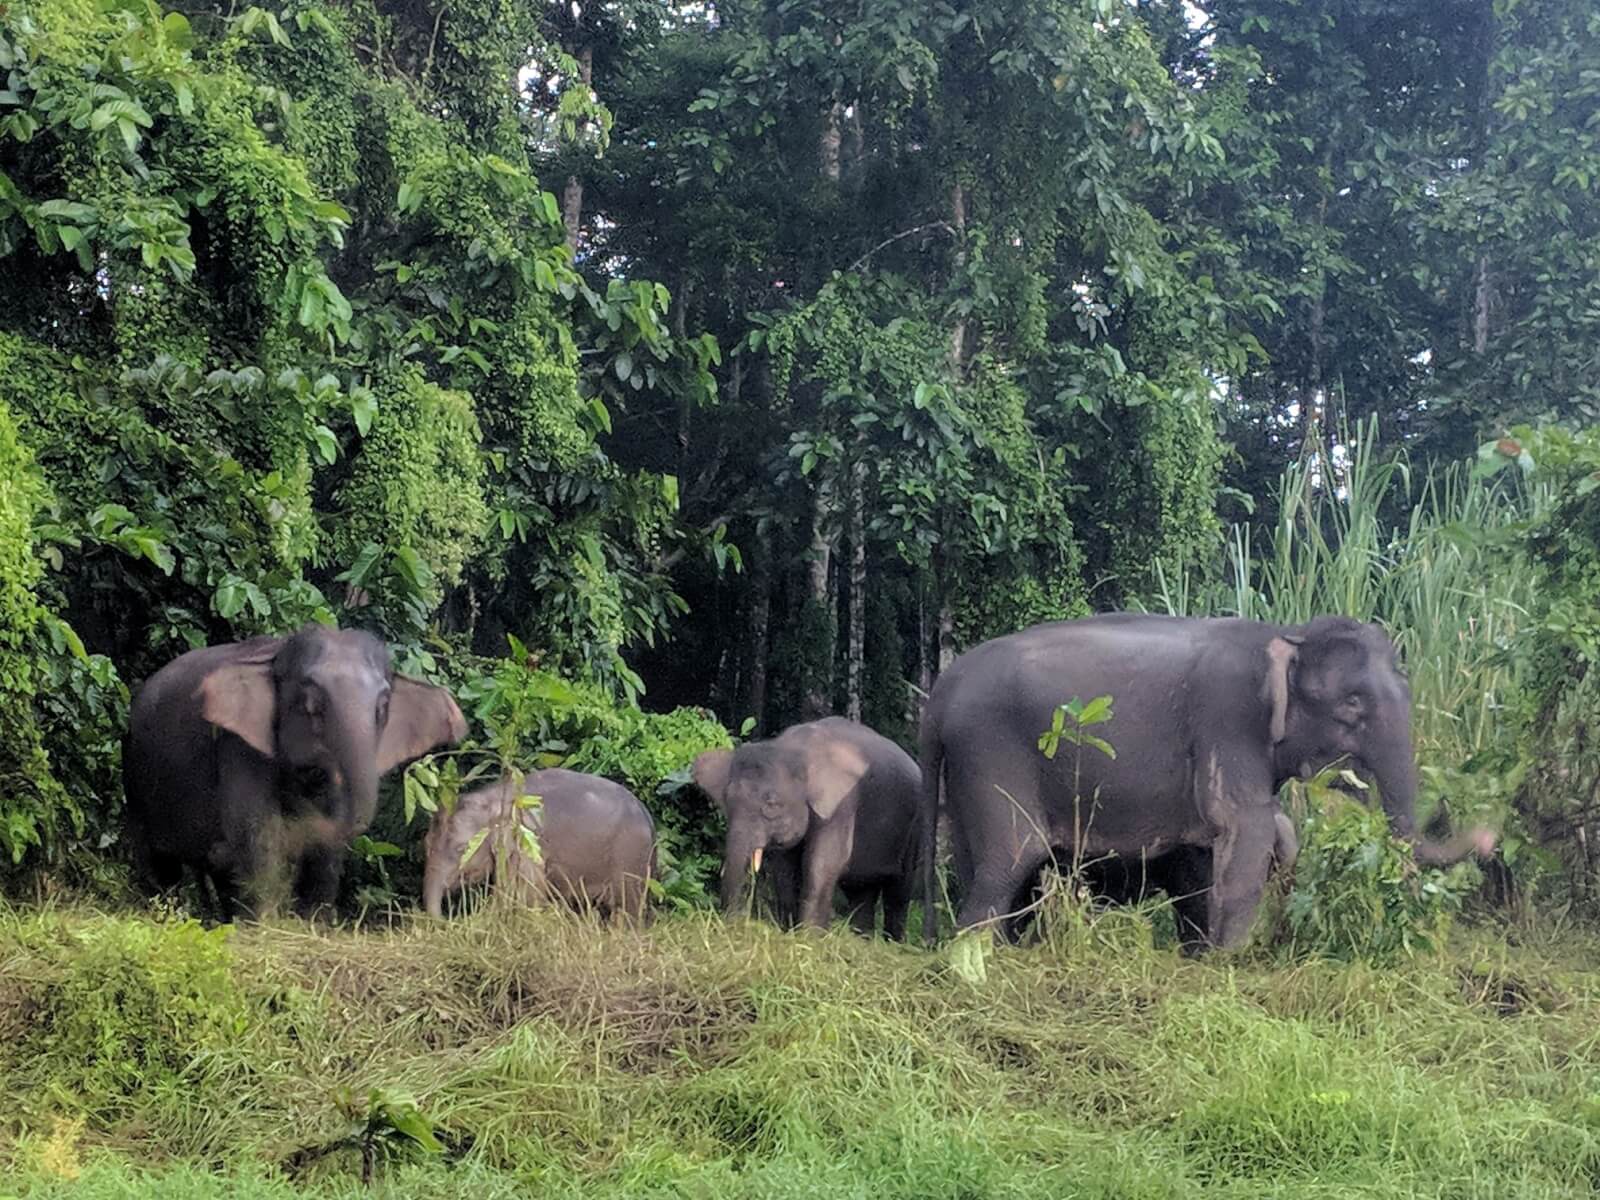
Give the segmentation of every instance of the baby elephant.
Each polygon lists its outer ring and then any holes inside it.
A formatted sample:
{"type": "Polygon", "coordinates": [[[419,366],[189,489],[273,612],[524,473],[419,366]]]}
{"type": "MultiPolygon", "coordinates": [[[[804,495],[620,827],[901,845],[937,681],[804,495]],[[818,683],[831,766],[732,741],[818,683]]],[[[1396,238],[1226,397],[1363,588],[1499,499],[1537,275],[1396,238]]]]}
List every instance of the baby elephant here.
{"type": "MultiPolygon", "coordinates": [[[[541,860],[534,863],[517,837],[505,849],[509,868],[530,901],[554,895],[578,910],[592,909],[605,918],[617,912],[637,919],[644,911],[648,882],[656,867],[653,819],[639,800],[625,788],[604,778],[563,769],[546,769],[528,773],[523,780],[522,795],[540,797],[540,804],[516,810],[524,824],[535,833],[541,860]]],[[[478,832],[493,828],[508,815],[508,781],[460,795],[451,813],[437,812],[425,840],[426,862],[423,895],[425,908],[432,916],[441,916],[444,895],[462,886],[486,881],[495,873],[498,837],[488,833],[463,868],[462,857],[478,832]]]]}
{"type": "Polygon", "coordinates": [[[918,847],[920,771],[915,761],[897,745],[863,725],[843,718],[832,717],[792,727],[774,739],[700,754],[693,763],[693,779],[727,813],[728,831],[722,881],[723,910],[732,914],[742,907],[749,877],[767,864],[777,895],[778,920],[787,928],[801,922],[823,928],[832,916],[835,887],[843,890],[852,927],[869,936],[874,930],[878,903],[882,900],[885,936],[903,941],[918,847]]]}

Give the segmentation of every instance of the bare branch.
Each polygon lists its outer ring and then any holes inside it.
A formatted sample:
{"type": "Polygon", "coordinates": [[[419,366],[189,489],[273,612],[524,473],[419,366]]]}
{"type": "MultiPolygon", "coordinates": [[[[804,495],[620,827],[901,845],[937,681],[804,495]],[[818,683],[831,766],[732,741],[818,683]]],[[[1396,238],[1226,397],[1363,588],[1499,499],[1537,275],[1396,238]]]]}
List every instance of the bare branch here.
{"type": "Polygon", "coordinates": [[[948,222],[941,220],[924,224],[895,234],[876,245],[856,260],[846,269],[846,273],[853,272],[879,251],[900,240],[917,234],[934,230],[939,230],[951,236],[955,236],[955,230],[948,222]]]}

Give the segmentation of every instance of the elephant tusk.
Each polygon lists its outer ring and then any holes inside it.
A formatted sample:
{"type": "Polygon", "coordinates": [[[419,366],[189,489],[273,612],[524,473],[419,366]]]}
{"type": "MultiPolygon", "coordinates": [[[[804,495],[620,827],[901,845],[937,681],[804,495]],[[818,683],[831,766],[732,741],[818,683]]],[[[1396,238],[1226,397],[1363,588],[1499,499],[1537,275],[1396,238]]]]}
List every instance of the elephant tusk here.
{"type": "Polygon", "coordinates": [[[750,870],[751,874],[755,874],[759,872],[761,865],[764,849],[758,846],[751,854],[750,865],[750,870]]]}

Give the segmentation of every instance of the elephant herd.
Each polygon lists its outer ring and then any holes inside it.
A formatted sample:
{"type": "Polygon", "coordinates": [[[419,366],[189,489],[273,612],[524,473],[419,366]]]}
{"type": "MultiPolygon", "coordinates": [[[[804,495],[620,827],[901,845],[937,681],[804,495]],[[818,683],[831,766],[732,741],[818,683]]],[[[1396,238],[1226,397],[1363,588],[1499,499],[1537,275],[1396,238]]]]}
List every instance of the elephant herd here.
{"type": "MultiPolygon", "coordinates": [[[[1374,787],[1395,834],[1413,842],[1419,861],[1440,864],[1493,851],[1494,836],[1480,829],[1443,844],[1417,837],[1409,690],[1391,641],[1378,627],[1335,616],[1292,628],[1246,620],[1111,614],[1041,625],[984,643],[958,658],[940,676],[923,706],[919,763],[894,743],[856,722],[835,716],[792,727],[773,739],[698,754],[692,778],[725,812],[728,828],[721,887],[724,910],[740,910],[757,875],[769,880],[779,923],[827,926],[840,893],[853,928],[886,935],[901,940],[919,878],[926,941],[936,936],[937,824],[946,816],[958,929],[985,926],[1015,936],[1042,871],[1052,863],[1078,862],[1088,886],[1114,901],[1167,891],[1187,951],[1242,943],[1272,869],[1295,859],[1295,829],[1277,804],[1280,785],[1338,763],[1374,787]],[[1110,695],[1111,709],[1092,740],[1064,727],[1058,710],[1070,700],[1110,695]]],[[[187,867],[212,888],[223,919],[269,907],[274,888],[285,889],[303,915],[334,903],[347,847],[375,818],[379,779],[392,768],[462,739],[467,724],[448,691],[395,674],[387,646],[367,633],[309,625],[293,635],[193,650],[156,672],[134,697],[124,755],[128,832],[141,878],[154,889],[174,886],[187,867]]],[[[425,842],[424,908],[438,916],[450,891],[500,873],[496,883],[610,914],[642,916],[656,863],[653,820],[636,796],[607,779],[551,768],[466,793],[434,817],[425,842]],[[537,845],[488,833],[526,826],[537,845]]]]}

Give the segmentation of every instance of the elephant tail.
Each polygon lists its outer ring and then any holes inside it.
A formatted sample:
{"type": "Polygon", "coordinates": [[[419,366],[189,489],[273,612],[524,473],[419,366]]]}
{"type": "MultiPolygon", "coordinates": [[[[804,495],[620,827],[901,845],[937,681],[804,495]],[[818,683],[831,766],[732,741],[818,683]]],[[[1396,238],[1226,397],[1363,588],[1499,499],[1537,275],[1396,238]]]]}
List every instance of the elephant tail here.
{"type": "Polygon", "coordinates": [[[922,785],[921,851],[923,893],[923,943],[930,947],[936,942],[938,926],[936,904],[938,888],[937,832],[944,749],[935,711],[931,703],[924,707],[920,729],[919,755],[922,785]]]}

